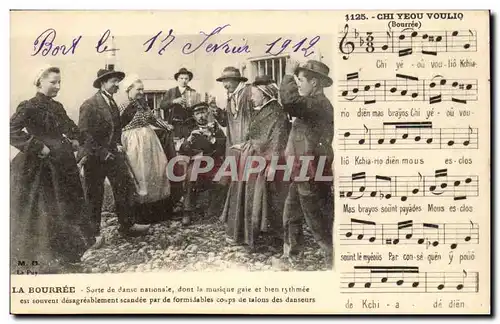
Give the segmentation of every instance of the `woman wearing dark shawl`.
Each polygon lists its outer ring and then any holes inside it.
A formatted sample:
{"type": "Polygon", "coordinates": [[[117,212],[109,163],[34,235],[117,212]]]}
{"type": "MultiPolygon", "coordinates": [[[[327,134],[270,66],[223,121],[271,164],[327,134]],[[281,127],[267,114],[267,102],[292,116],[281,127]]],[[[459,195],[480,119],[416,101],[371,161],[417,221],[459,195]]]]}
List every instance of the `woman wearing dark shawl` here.
{"type": "Polygon", "coordinates": [[[60,70],[55,67],[44,67],[37,74],[34,82],[38,92],[32,99],[21,102],[10,121],[10,144],[20,150],[11,163],[11,259],[13,272],[28,270],[15,267],[24,263],[29,266],[38,264],[37,269],[29,269],[40,273],[49,273],[74,271],[76,266],[84,252],[91,246],[93,237],[89,218],[84,209],[85,204],[84,195],[74,154],[78,147],[81,135],[75,123],[68,117],[62,104],[53,100],[60,88],[60,70]]]}
{"type": "Polygon", "coordinates": [[[252,85],[252,100],[255,106],[245,143],[233,145],[233,149],[240,150],[238,166],[238,172],[239,176],[243,175],[248,168],[247,162],[251,156],[263,157],[266,162],[266,167],[256,174],[252,174],[248,179],[240,179],[231,182],[222,217],[227,223],[228,242],[232,244],[245,244],[252,250],[256,249],[258,239],[262,238],[261,233],[267,233],[271,239],[280,239],[282,229],[282,213],[287,190],[285,182],[278,176],[268,180],[268,175],[272,157],[279,158],[281,165],[289,130],[289,119],[277,99],[278,95],[278,88],[269,76],[256,77],[256,80],[252,85]]]}

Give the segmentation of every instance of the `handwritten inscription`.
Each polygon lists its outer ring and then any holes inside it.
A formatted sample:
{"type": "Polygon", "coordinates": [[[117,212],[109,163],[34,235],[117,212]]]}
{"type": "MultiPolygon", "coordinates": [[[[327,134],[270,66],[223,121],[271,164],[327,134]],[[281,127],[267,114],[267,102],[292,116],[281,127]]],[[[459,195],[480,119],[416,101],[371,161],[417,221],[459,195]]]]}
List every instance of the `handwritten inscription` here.
{"type": "Polygon", "coordinates": [[[282,53],[292,44],[291,48],[293,49],[293,52],[297,52],[301,51],[304,52],[304,57],[308,57],[314,53],[313,47],[319,42],[321,36],[315,36],[307,42],[308,38],[304,38],[298,42],[295,43],[290,39],[283,40],[282,36],[276,39],[276,40],[265,45],[269,47],[267,48],[266,53],[276,56],[282,53]],[[277,48],[275,53],[273,51],[275,47],[277,48]],[[280,48],[276,47],[280,46],[280,48]]]}
{"type": "Polygon", "coordinates": [[[82,36],[77,36],[79,37],[73,39],[71,45],[59,45],[55,44],[56,36],[56,29],[49,28],[40,34],[35,40],[33,44],[34,46],[34,50],[31,56],[35,56],[39,54],[43,56],[52,55],[50,56],[55,56],[59,54],[65,55],[70,54],[74,54],[78,45],[82,38],[82,36]]]}
{"type": "MultiPolygon", "coordinates": [[[[163,54],[168,46],[175,40],[175,36],[173,34],[173,29],[170,29],[168,34],[166,37],[165,36],[161,42],[161,46],[158,52],[159,55],[163,55],[163,54]]],[[[147,50],[146,48],[145,52],[149,52],[152,48],[156,42],[157,38],[162,34],[162,30],[154,36],[145,42],[143,45],[147,45],[147,50]]]]}
{"type": "Polygon", "coordinates": [[[208,41],[219,34],[226,28],[231,25],[227,24],[226,25],[217,27],[209,34],[202,31],[200,32],[205,38],[197,45],[192,44],[194,43],[189,42],[184,45],[182,49],[182,54],[191,54],[195,52],[199,49],[204,46],[206,53],[214,53],[221,52],[227,54],[233,54],[250,53],[250,49],[248,45],[245,40],[245,44],[237,45],[232,44],[233,39],[228,39],[221,43],[212,43],[208,41]]]}
{"type": "MultiPolygon", "coordinates": [[[[209,32],[200,31],[201,38],[191,40],[181,46],[181,52],[185,55],[190,55],[200,51],[211,54],[247,54],[251,53],[250,45],[246,39],[236,40],[232,38],[220,39],[223,31],[227,31],[231,24],[220,25],[209,32]]],[[[70,54],[74,54],[83,36],[79,36],[73,39],[71,45],[59,45],[55,43],[56,37],[56,30],[51,28],[46,30],[37,37],[34,42],[34,51],[32,56],[40,55],[45,56],[50,55],[55,56],[59,54],[65,55],[70,54]]],[[[314,47],[320,40],[320,36],[315,36],[311,38],[305,37],[298,41],[287,38],[279,37],[270,42],[265,44],[264,53],[276,56],[281,54],[285,51],[302,52],[304,57],[308,57],[315,53],[314,47]]],[[[155,52],[159,55],[163,55],[168,48],[177,40],[174,34],[174,29],[169,29],[168,34],[161,30],[143,43],[145,53],[151,52],[155,52]]],[[[96,52],[101,53],[116,51],[120,49],[114,47],[111,40],[113,37],[110,29],[107,29],[102,35],[95,46],[96,52]]]]}
{"type": "Polygon", "coordinates": [[[96,49],[98,53],[108,52],[112,52],[117,50],[119,49],[113,48],[109,49],[107,45],[106,44],[108,40],[110,35],[111,35],[111,32],[108,28],[99,40],[97,44],[96,49]]]}

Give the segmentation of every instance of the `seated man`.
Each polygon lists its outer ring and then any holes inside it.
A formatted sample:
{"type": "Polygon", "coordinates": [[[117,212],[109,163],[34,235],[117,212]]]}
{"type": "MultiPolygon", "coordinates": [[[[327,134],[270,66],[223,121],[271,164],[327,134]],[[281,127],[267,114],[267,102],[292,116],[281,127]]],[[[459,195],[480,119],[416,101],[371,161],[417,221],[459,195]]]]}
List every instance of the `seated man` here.
{"type": "MultiPolygon", "coordinates": [[[[193,106],[193,118],[187,121],[185,125],[185,140],[180,148],[179,154],[191,157],[187,170],[184,201],[184,211],[182,220],[182,224],[186,226],[190,224],[193,214],[196,209],[197,192],[204,186],[209,188],[210,192],[210,206],[208,210],[208,217],[216,217],[220,216],[221,211],[225,197],[224,194],[224,187],[217,183],[213,183],[212,179],[223,162],[226,146],[226,138],[223,132],[217,124],[208,122],[208,118],[209,112],[207,103],[203,102],[193,106]],[[194,162],[192,157],[201,156],[210,156],[214,161],[214,167],[208,172],[199,174],[196,178],[191,181],[191,174],[193,170],[194,162]]],[[[206,167],[206,162],[202,162],[200,168],[206,167]]]]}

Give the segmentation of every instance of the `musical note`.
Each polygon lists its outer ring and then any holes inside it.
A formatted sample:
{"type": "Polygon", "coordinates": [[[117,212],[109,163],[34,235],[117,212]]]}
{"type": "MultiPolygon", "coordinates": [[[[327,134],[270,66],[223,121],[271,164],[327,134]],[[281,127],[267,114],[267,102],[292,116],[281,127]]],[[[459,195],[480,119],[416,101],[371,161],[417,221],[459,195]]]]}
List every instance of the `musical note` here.
{"type": "Polygon", "coordinates": [[[431,245],[435,247],[439,245],[440,237],[439,239],[440,233],[439,228],[440,230],[440,228],[439,224],[424,223],[422,224],[423,228],[423,236],[420,237],[417,242],[420,244],[427,242],[427,246],[431,245]],[[430,232],[426,229],[432,229],[432,233],[431,235],[427,234],[430,232]]]}
{"type": "Polygon", "coordinates": [[[411,92],[411,96],[413,99],[417,97],[419,92],[418,91],[418,86],[416,83],[419,79],[416,77],[411,76],[402,74],[396,74],[396,82],[397,83],[393,84],[388,83],[392,86],[389,91],[392,93],[399,93],[400,96],[405,96],[410,92],[411,92]],[[409,87],[408,82],[409,81],[414,81],[410,85],[409,87]],[[404,86],[401,86],[402,82],[400,81],[404,81],[404,86]]]}
{"type": "Polygon", "coordinates": [[[352,196],[348,196],[347,193],[352,192],[354,187],[352,176],[339,176],[340,198],[359,199],[374,198],[378,197],[388,199],[397,197],[404,201],[409,198],[409,189],[411,188],[412,198],[417,197],[452,197],[456,200],[466,199],[468,197],[477,197],[479,194],[479,181],[478,176],[472,175],[449,175],[447,169],[435,170],[434,175],[423,176],[419,173],[414,176],[385,176],[381,175],[369,176],[363,173],[363,192],[368,192],[370,195],[352,196]]]}
{"type": "Polygon", "coordinates": [[[434,195],[441,195],[447,187],[448,186],[447,182],[447,178],[448,174],[447,173],[447,169],[440,169],[435,171],[435,175],[433,181],[434,184],[429,187],[429,192],[430,192],[434,195]],[[437,183],[440,178],[445,178],[445,181],[441,182],[438,187],[437,183]]]}
{"type": "Polygon", "coordinates": [[[429,104],[436,104],[442,102],[454,102],[462,104],[466,104],[470,101],[477,101],[478,88],[477,85],[477,79],[448,79],[441,75],[436,75],[429,79],[424,79],[414,76],[400,74],[396,74],[396,79],[375,80],[371,79],[361,79],[358,72],[347,74],[346,80],[339,80],[338,92],[339,100],[343,102],[362,102],[366,104],[371,104],[377,102],[388,102],[411,101],[420,100],[429,102],[429,104]]]}
{"type": "Polygon", "coordinates": [[[398,222],[398,229],[397,238],[392,241],[393,244],[398,244],[400,241],[400,232],[402,229],[409,228],[411,229],[411,232],[406,234],[405,237],[405,239],[409,240],[410,239],[413,237],[413,221],[411,220],[408,221],[398,222]]]}
{"type": "Polygon", "coordinates": [[[376,83],[372,85],[368,84],[364,86],[363,91],[364,100],[364,104],[372,104],[376,103],[376,100],[377,94],[381,86],[381,82],[376,82],[376,83]]]}
{"type": "Polygon", "coordinates": [[[353,288],[355,286],[356,280],[355,273],[353,273],[353,280],[348,283],[348,288],[353,288]]]}
{"type": "Polygon", "coordinates": [[[443,40],[443,38],[446,38],[445,34],[447,33],[443,32],[435,32],[433,33],[424,33],[422,36],[422,54],[427,55],[437,56],[438,50],[439,52],[440,45],[443,40]]]}
{"type": "Polygon", "coordinates": [[[437,223],[433,224],[425,223],[414,223],[413,220],[407,220],[394,223],[379,223],[358,219],[351,219],[349,223],[343,223],[339,224],[340,243],[347,246],[354,245],[421,245],[427,248],[432,247],[436,247],[442,244],[450,244],[450,249],[455,250],[459,244],[479,244],[479,228],[478,224],[472,223],[437,223]]]}
{"type": "Polygon", "coordinates": [[[439,285],[437,287],[438,290],[440,291],[444,289],[445,287],[446,277],[444,273],[441,273],[442,280],[440,280],[439,285]]]}
{"type": "Polygon", "coordinates": [[[390,199],[392,196],[392,192],[393,190],[391,189],[392,183],[392,178],[387,176],[383,176],[377,175],[375,177],[375,190],[370,193],[370,197],[374,197],[378,194],[376,193],[380,194],[380,198],[390,199]],[[385,190],[380,188],[386,188],[388,184],[390,190],[385,190]],[[379,185],[379,181],[383,183],[383,185],[379,185]]]}
{"type": "Polygon", "coordinates": [[[410,28],[407,28],[402,30],[400,35],[398,37],[398,47],[400,48],[398,52],[400,58],[401,57],[413,54],[413,39],[418,36],[418,32],[410,28]],[[407,34],[409,35],[405,35],[405,33],[407,34]]]}
{"type": "Polygon", "coordinates": [[[464,269],[463,272],[463,278],[462,283],[458,284],[456,287],[457,290],[462,290],[464,288],[465,284],[465,280],[467,277],[467,273],[464,269]]]}
{"type": "Polygon", "coordinates": [[[469,129],[468,135],[468,139],[463,142],[464,147],[465,146],[468,146],[471,142],[471,135],[473,132],[473,130],[469,124],[468,130],[469,129]]]}
{"type": "Polygon", "coordinates": [[[472,128],[469,124],[468,128],[434,128],[432,122],[424,121],[426,122],[383,122],[383,128],[368,128],[365,124],[362,129],[341,129],[339,135],[343,150],[366,150],[371,149],[384,150],[429,149],[477,149],[479,136],[477,128],[472,128]],[[389,141],[385,140],[389,137],[389,141]]]}
{"type": "Polygon", "coordinates": [[[347,98],[345,99],[349,100],[353,100],[357,98],[359,90],[360,85],[359,84],[359,75],[356,71],[355,73],[350,73],[346,75],[346,86],[347,84],[346,90],[342,90],[342,96],[347,98]],[[356,81],[354,86],[350,85],[352,84],[352,80],[356,81]]]}
{"type": "Polygon", "coordinates": [[[341,293],[365,293],[369,292],[385,293],[476,293],[479,291],[479,273],[462,270],[462,272],[422,272],[417,266],[353,266],[354,272],[341,272],[341,293]]]}
{"type": "Polygon", "coordinates": [[[455,98],[455,91],[458,90],[458,95],[462,95],[465,90],[466,93],[471,90],[473,86],[471,83],[467,84],[461,83],[455,80],[452,84],[451,97],[451,101],[454,102],[464,104],[468,103],[466,99],[455,98]]]}
{"type": "MultiPolygon", "coordinates": [[[[419,188],[421,185],[420,183],[422,182],[423,178],[420,172],[418,172],[418,177],[419,181],[418,181],[417,185],[414,184],[413,183],[411,192],[413,196],[414,195],[418,194],[420,190],[419,188]]],[[[406,182],[406,188],[405,195],[404,193],[401,197],[401,201],[403,201],[403,202],[407,200],[410,192],[409,187],[410,189],[410,183],[408,182],[406,182]]]]}
{"type": "Polygon", "coordinates": [[[389,44],[391,44],[393,37],[393,33],[389,31],[387,31],[386,34],[386,41],[384,45],[380,48],[384,51],[386,51],[390,48],[389,44]]]}
{"type": "Polygon", "coordinates": [[[371,273],[370,271],[369,276],[366,281],[364,285],[365,288],[370,288],[372,283],[372,271],[371,273]]]}
{"type": "Polygon", "coordinates": [[[351,191],[349,191],[345,194],[347,198],[357,199],[361,198],[364,194],[365,188],[366,188],[365,179],[365,172],[362,172],[358,173],[352,174],[352,186],[351,191]],[[355,186],[354,185],[357,180],[363,184],[357,189],[357,192],[361,194],[360,195],[355,197],[353,197],[353,193],[355,192],[354,188],[355,186]]]}
{"type": "Polygon", "coordinates": [[[476,32],[469,29],[468,31],[455,31],[451,32],[451,38],[450,36],[452,46],[454,47],[455,42],[458,42],[457,46],[459,48],[462,43],[463,49],[467,50],[471,48],[472,47],[476,46],[476,32]],[[464,41],[465,38],[467,38],[467,42],[464,41]]]}
{"type": "Polygon", "coordinates": [[[356,238],[359,242],[365,238],[366,234],[368,238],[367,241],[371,243],[375,242],[377,236],[376,232],[377,228],[376,223],[372,221],[368,221],[351,218],[350,225],[350,230],[344,234],[348,238],[352,238],[350,237],[356,238]],[[357,233],[357,235],[354,234],[357,233]]]}
{"type": "Polygon", "coordinates": [[[359,139],[358,144],[361,145],[365,144],[366,142],[366,136],[369,132],[369,129],[365,126],[367,125],[363,125],[364,130],[363,137],[364,138],[359,139]]]}
{"type": "Polygon", "coordinates": [[[392,31],[391,29],[383,31],[373,31],[362,32],[356,29],[350,31],[348,23],[339,31],[338,40],[339,48],[339,52],[343,54],[343,59],[346,60],[352,55],[364,54],[395,53],[400,57],[408,56],[420,50],[422,54],[427,55],[436,56],[440,53],[451,52],[477,52],[477,34],[475,30],[422,30],[416,31],[411,28],[407,28],[400,31],[392,31]]]}
{"type": "Polygon", "coordinates": [[[470,222],[471,226],[470,227],[469,235],[464,238],[464,241],[468,242],[471,241],[472,237],[473,237],[472,235],[472,231],[474,227],[474,222],[473,224],[471,220],[470,222]]]}

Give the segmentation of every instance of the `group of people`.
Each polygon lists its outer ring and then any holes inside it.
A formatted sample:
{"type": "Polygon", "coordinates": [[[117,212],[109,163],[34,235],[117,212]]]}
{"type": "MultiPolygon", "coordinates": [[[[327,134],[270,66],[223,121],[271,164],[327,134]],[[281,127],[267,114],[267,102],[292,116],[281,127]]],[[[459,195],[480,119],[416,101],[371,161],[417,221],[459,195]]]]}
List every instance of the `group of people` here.
{"type": "Polygon", "coordinates": [[[41,68],[34,81],[37,91],[34,98],[21,102],[11,120],[11,144],[21,151],[11,162],[11,260],[14,266],[21,261],[45,265],[45,272],[51,272],[52,266],[77,267],[84,251],[99,248],[106,242],[100,230],[105,178],[109,180],[113,193],[119,233],[125,237],[145,235],[150,228],[146,221],[149,214],[182,213],[182,225],[188,226],[199,214],[197,198],[202,190],[209,191],[209,204],[205,218],[218,218],[225,223],[228,244],[244,245],[253,251],[263,244],[283,244],[283,262],[293,262],[300,257],[304,240],[303,224],[305,220],[314,238],[325,254],[326,266],[331,268],[333,261],[333,214],[332,181],[316,181],[318,167],[327,175],[331,175],[333,127],[333,107],[322,90],[332,84],[328,67],[322,62],[311,60],[302,65],[290,61],[279,87],[270,76],[258,76],[251,84],[235,67],[227,67],[216,81],[221,82],[227,93],[227,106],[218,108],[214,100],[194,102],[186,94],[196,92],[188,85],[194,74],[183,67],[174,76],[179,86],[167,91],[159,107],[165,112],[163,119],[148,107],[144,93],[144,84],[138,76],[125,74],[110,68],[99,70],[93,84],[97,92],[80,106],[78,126],[69,118],[62,104],[54,100],[59,91],[61,80],[59,68],[51,66],[41,68]],[[234,157],[240,173],[250,166],[245,161],[254,156],[264,157],[267,166],[245,181],[228,177],[216,179],[215,175],[229,157],[234,157]],[[270,180],[268,176],[274,158],[284,161],[293,156],[292,173],[306,180],[285,180],[286,167],[272,171],[280,175],[270,180]],[[189,176],[199,164],[194,163],[199,156],[212,158],[214,166],[199,178],[189,176]],[[179,182],[169,177],[168,162],[180,155],[188,157],[175,172],[186,176],[179,182]],[[326,157],[327,164],[321,166],[319,160],[326,157]]]}

